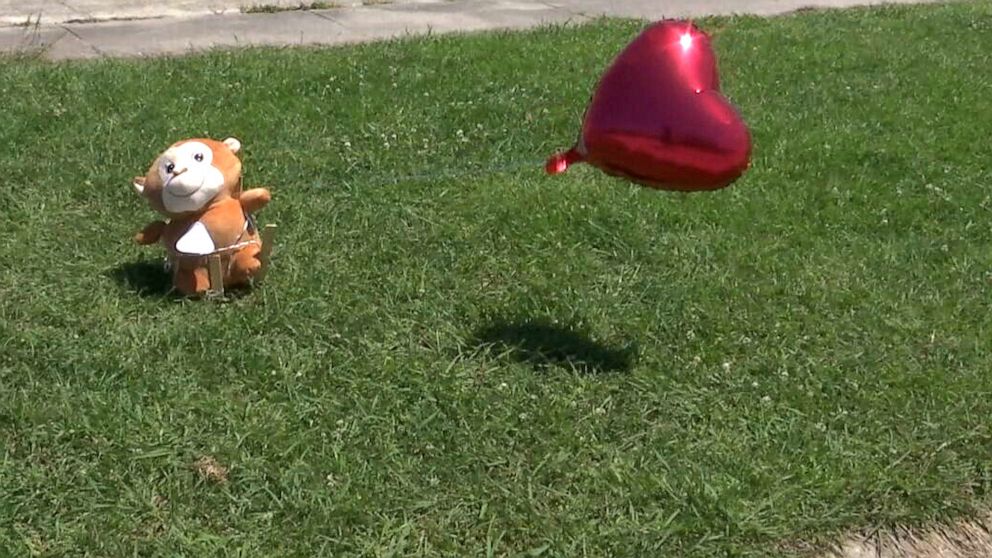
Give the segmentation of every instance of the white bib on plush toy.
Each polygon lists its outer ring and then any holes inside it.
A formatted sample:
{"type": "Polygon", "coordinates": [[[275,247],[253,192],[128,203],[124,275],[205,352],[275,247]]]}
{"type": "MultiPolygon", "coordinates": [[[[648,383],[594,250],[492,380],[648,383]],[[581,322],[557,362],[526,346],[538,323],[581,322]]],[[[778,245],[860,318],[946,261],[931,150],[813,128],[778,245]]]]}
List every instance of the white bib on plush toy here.
{"type": "Polygon", "coordinates": [[[201,255],[206,255],[215,251],[216,247],[206,228],[201,222],[196,221],[176,243],[175,247],[177,251],[188,254],[201,255]]]}

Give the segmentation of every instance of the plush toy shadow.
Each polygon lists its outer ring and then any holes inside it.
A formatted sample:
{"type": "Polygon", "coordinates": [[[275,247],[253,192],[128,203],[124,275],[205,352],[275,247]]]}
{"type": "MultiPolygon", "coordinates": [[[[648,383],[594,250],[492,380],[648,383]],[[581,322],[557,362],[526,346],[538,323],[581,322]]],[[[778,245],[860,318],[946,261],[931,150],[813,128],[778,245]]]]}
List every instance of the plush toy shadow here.
{"type": "MultiPolygon", "coordinates": [[[[141,260],[122,264],[108,271],[107,275],[113,279],[124,289],[147,298],[168,298],[179,299],[186,298],[183,294],[174,289],[171,276],[161,260],[141,260]]],[[[212,297],[215,301],[232,301],[248,295],[252,291],[246,286],[232,286],[224,291],[223,295],[212,297]]]]}
{"type": "Polygon", "coordinates": [[[637,356],[637,348],[632,343],[622,347],[609,346],[593,340],[587,335],[572,328],[544,320],[526,320],[522,321],[498,321],[481,328],[476,332],[474,337],[477,344],[495,354],[506,354],[518,361],[531,364],[537,371],[557,366],[572,368],[582,372],[598,373],[603,372],[627,372],[633,367],[637,356]]]}
{"type": "Polygon", "coordinates": [[[152,298],[169,296],[172,290],[171,276],[165,271],[162,260],[140,260],[133,262],[125,263],[111,269],[107,274],[123,288],[127,290],[146,297],[152,298]]]}

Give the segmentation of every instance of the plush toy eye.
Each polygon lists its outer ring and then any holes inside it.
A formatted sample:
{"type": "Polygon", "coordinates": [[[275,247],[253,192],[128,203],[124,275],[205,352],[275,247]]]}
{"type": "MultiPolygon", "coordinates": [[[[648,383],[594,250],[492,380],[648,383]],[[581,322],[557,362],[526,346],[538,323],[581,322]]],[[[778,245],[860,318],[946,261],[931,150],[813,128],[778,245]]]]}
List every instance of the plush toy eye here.
{"type": "Polygon", "coordinates": [[[174,170],[175,168],[175,164],[173,163],[168,163],[165,168],[166,172],[171,174],[174,170]]]}
{"type": "Polygon", "coordinates": [[[198,153],[194,155],[194,159],[198,162],[202,162],[204,160],[204,156],[202,153],[198,153]]]}

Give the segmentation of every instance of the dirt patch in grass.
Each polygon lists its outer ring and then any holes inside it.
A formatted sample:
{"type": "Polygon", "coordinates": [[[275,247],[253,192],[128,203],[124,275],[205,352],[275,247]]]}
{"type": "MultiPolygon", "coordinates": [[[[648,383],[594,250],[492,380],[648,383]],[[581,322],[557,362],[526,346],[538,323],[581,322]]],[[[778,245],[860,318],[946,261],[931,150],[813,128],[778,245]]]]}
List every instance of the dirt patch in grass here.
{"type": "Polygon", "coordinates": [[[203,456],[193,464],[193,468],[202,479],[215,483],[222,484],[227,482],[229,469],[222,465],[214,458],[210,456],[203,456]]]}

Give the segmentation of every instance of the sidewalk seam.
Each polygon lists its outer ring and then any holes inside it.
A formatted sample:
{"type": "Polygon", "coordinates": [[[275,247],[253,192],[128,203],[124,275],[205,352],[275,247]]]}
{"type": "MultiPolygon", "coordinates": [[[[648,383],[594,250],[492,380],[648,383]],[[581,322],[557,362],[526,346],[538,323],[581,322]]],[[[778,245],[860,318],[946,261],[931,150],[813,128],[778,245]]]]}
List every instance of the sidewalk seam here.
{"type": "MultiPolygon", "coordinates": [[[[59,27],[76,38],[78,40],[84,44],[95,52],[99,58],[105,58],[107,57],[106,53],[94,45],[84,39],[77,33],[67,25],[61,25],[59,27]]],[[[51,45],[50,48],[53,48],[58,41],[57,41],[51,45]]]]}
{"type": "Polygon", "coordinates": [[[80,14],[88,18],[92,18],[92,14],[88,12],[83,12],[74,7],[70,5],[64,0],[60,0],[56,3],[64,7],[72,13],[76,14],[80,14]]]}
{"type": "MultiPolygon", "coordinates": [[[[328,14],[324,13],[330,10],[308,10],[304,13],[306,13],[319,18],[323,20],[331,22],[340,27],[344,28],[344,26],[339,20],[328,14]]],[[[338,8],[341,9],[346,9],[344,8],[338,8]]]]}

